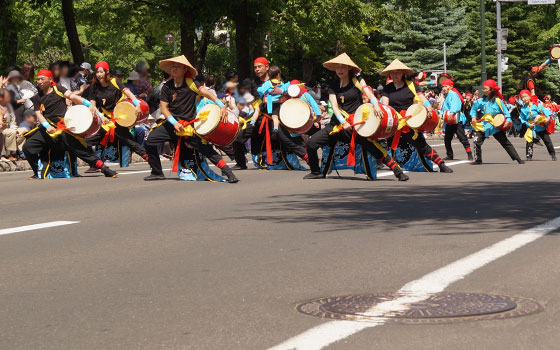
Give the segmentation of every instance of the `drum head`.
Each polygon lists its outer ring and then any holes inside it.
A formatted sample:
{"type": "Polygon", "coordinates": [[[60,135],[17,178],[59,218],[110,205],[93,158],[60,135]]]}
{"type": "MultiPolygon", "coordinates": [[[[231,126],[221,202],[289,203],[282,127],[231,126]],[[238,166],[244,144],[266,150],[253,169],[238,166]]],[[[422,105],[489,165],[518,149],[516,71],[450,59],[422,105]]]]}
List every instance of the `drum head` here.
{"type": "Polygon", "coordinates": [[[310,114],[310,108],[308,104],[304,101],[300,99],[290,99],[282,104],[280,109],[279,118],[282,124],[288,128],[292,129],[296,129],[305,126],[309,122],[310,114]]]}
{"type": "Polygon", "coordinates": [[[288,87],[287,92],[289,96],[295,98],[300,96],[301,94],[301,89],[299,85],[293,84],[288,87]]]}
{"type": "Polygon", "coordinates": [[[409,107],[406,112],[407,120],[407,125],[412,128],[418,128],[422,126],[426,122],[427,118],[427,109],[421,104],[417,103],[409,107]]]}
{"type": "MultiPolygon", "coordinates": [[[[359,135],[367,138],[375,134],[379,128],[381,121],[379,117],[375,113],[373,105],[369,103],[361,105],[355,112],[353,123],[358,123],[363,121],[365,116],[367,115],[367,119],[365,120],[364,124],[356,125],[355,129],[359,135]]],[[[381,106],[382,108],[386,106],[381,106]]]]}
{"type": "Polygon", "coordinates": [[[65,114],[64,119],[67,130],[75,134],[80,134],[86,132],[90,128],[93,121],[93,117],[89,108],[83,105],[76,105],[70,107],[65,114]]]}
{"type": "Polygon", "coordinates": [[[212,104],[207,104],[197,113],[197,118],[204,118],[205,115],[205,120],[200,120],[192,124],[196,131],[199,135],[204,136],[209,134],[214,131],[220,122],[221,118],[221,109],[218,105],[212,104]]]}
{"type": "Polygon", "coordinates": [[[549,52],[550,52],[550,55],[551,59],[555,59],[556,60],[560,59],[560,45],[558,44],[554,44],[556,45],[552,45],[549,52]]]}
{"type": "Polygon", "coordinates": [[[505,121],[505,116],[501,114],[497,114],[497,115],[493,117],[493,125],[496,127],[503,125],[505,121]]]}
{"type": "Polygon", "coordinates": [[[133,104],[127,101],[123,101],[118,103],[113,111],[113,115],[116,120],[117,124],[118,124],[124,127],[130,127],[136,123],[136,110],[133,104]]]}

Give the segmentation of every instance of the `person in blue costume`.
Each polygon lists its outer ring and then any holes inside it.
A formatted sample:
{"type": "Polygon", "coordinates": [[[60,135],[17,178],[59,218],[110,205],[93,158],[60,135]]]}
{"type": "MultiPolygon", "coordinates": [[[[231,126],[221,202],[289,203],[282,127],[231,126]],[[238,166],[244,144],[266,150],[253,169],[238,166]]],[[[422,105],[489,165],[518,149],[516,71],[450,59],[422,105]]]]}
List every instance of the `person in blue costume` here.
{"type": "Polygon", "coordinates": [[[501,144],[511,158],[521,164],[525,163],[519,156],[514,147],[508,139],[505,132],[494,127],[493,118],[499,114],[503,114],[511,123],[511,117],[509,112],[503,101],[503,97],[498,86],[494,80],[490,79],[483,83],[483,91],[484,97],[475,101],[471,109],[470,114],[472,118],[471,123],[475,131],[474,143],[475,147],[474,162],[470,164],[477,165],[482,163],[482,152],[481,147],[487,137],[492,136],[501,144]]]}
{"type": "Polygon", "coordinates": [[[466,136],[464,126],[466,122],[466,118],[462,110],[462,108],[464,101],[461,95],[454,87],[454,82],[450,79],[446,79],[441,83],[442,87],[442,91],[446,96],[441,111],[442,113],[446,112],[454,114],[458,116],[457,124],[445,124],[444,127],[445,135],[444,140],[447,156],[444,160],[452,160],[454,157],[452,146],[451,144],[454,136],[456,135],[464,147],[468,157],[468,160],[473,160],[470,144],[466,136]]]}
{"type": "Polygon", "coordinates": [[[528,161],[532,161],[533,153],[534,139],[538,136],[543,140],[550,155],[553,161],[557,161],[554,146],[547,131],[548,122],[550,123],[552,114],[551,111],[543,106],[542,102],[534,103],[529,90],[522,90],[519,95],[520,99],[524,102],[520,109],[520,117],[522,124],[521,134],[526,138],[526,156],[528,161]]]}

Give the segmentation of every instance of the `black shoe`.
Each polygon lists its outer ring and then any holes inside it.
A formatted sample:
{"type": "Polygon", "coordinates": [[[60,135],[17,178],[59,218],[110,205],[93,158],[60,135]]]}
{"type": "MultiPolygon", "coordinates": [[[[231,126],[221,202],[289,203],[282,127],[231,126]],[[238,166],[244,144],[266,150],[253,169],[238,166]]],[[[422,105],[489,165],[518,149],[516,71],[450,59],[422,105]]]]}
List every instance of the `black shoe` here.
{"type": "Polygon", "coordinates": [[[552,161],[557,161],[557,158],[555,154],[552,154],[551,157],[552,161]]]}
{"type": "Polygon", "coordinates": [[[527,156],[526,161],[532,161],[532,157],[528,157],[527,156]]]}
{"type": "Polygon", "coordinates": [[[101,171],[101,170],[95,167],[91,167],[84,172],[86,173],[96,173],[101,171]]]}
{"type": "Polygon", "coordinates": [[[474,165],[478,165],[482,164],[482,160],[476,160],[471,163],[469,164],[474,165]]]}
{"type": "Polygon", "coordinates": [[[105,176],[105,177],[116,178],[118,177],[118,173],[109,168],[110,167],[105,166],[101,171],[105,176]]]}
{"type": "Polygon", "coordinates": [[[523,164],[526,162],[521,159],[519,159],[517,160],[518,164],[523,164]]]}
{"type": "Polygon", "coordinates": [[[81,174],[77,173],[76,174],[72,174],[72,177],[79,178],[83,177],[81,174]]]}
{"type": "Polygon", "coordinates": [[[443,158],[443,160],[453,160],[453,159],[452,155],[451,157],[449,156],[445,156],[447,157],[443,158]]]}
{"type": "Polygon", "coordinates": [[[145,181],[164,180],[167,178],[163,175],[152,174],[144,178],[145,181]]]}
{"type": "Polygon", "coordinates": [[[233,173],[233,172],[226,174],[227,178],[227,182],[230,183],[235,183],[239,182],[239,180],[233,173]]]}
{"type": "Polygon", "coordinates": [[[246,170],[249,168],[245,165],[241,165],[237,164],[231,168],[233,169],[231,170],[246,170]]]}
{"type": "Polygon", "coordinates": [[[321,174],[314,173],[310,173],[303,177],[305,178],[302,179],[322,179],[323,177],[323,175],[321,174]]]}
{"type": "Polygon", "coordinates": [[[29,176],[28,180],[37,180],[39,179],[38,175],[34,175],[30,177],[29,176]]]}
{"type": "Polygon", "coordinates": [[[468,152],[467,154],[468,156],[468,160],[471,161],[473,160],[473,157],[472,152],[468,152]]]}
{"type": "Polygon", "coordinates": [[[403,172],[397,175],[398,181],[407,181],[409,180],[409,176],[407,175],[403,172]]]}
{"type": "Polygon", "coordinates": [[[453,170],[450,168],[444,163],[440,163],[439,166],[441,174],[442,173],[453,173],[453,170]]]}

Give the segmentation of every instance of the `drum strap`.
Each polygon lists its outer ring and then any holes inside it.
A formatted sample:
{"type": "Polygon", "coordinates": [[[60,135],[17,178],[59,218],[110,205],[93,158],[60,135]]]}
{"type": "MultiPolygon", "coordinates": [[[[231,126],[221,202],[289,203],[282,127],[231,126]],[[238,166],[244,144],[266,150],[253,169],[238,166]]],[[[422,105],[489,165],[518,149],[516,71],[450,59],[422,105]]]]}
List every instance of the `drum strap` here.
{"type": "Polygon", "coordinates": [[[197,87],[193,79],[189,77],[187,77],[186,80],[187,85],[189,88],[190,89],[197,94],[197,95],[202,96],[201,92],[200,91],[197,87]]]}
{"type": "Polygon", "coordinates": [[[54,88],[55,93],[65,100],[66,98],[64,94],[58,89],[56,85],[53,85],[53,90],[54,88]]]}
{"type": "MultiPolygon", "coordinates": [[[[117,83],[116,78],[112,78],[110,81],[113,86],[118,90],[122,92],[120,89],[118,84],[117,83]]],[[[125,99],[126,97],[126,96],[123,92],[121,96],[121,98],[116,102],[118,103],[125,99]]]]}
{"type": "Polygon", "coordinates": [[[406,82],[407,86],[412,93],[413,93],[415,97],[414,98],[414,103],[420,103],[421,101],[421,100],[418,95],[416,91],[415,85],[413,81],[409,81],[407,80],[406,82]]]}

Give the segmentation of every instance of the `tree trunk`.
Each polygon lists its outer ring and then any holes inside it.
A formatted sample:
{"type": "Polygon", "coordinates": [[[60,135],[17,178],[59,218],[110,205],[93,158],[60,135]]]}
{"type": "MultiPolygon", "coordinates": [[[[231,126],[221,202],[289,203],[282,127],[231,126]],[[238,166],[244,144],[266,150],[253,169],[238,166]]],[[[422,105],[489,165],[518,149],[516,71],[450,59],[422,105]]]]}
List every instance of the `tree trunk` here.
{"type": "Polygon", "coordinates": [[[10,0],[0,0],[0,75],[6,75],[5,68],[16,63],[17,55],[17,48],[18,40],[17,31],[11,17],[11,13],[8,8],[10,0]]]}
{"type": "Polygon", "coordinates": [[[212,37],[213,29],[212,27],[208,27],[203,29],[201,39],[198,43],[198,47],[196,53],[196,57],[195,68],[199,71],[201,71],[204,65],[206,57],[208,46],[212,37]]]}
{"type": "Polygon", "coordinates": [[[236,32],[235,38],[236,48],[236,62],[239,79],[241,81],[246,78],[250,77],[250,71],[251,63],[250,58],[249,43],[248,39],[250,35],[248,28],[249,28],[249,19],[247,13],[248,9],[247,0],[243,0],[236,6],[233,9],[232,17],[235,24],[236,32]]]}
{"type": "Polygon", "coordinates": [[[62,0],[62,11],[64,19],[67,34],[73,58],[74,64],[80,64],[84,61],[84,57],[76,26],[75,19],[74,11],[73,0],[62,0]]]}
{"type": "Polygon", "coordinates": [[[313,70],[313,60],[312,60],[308,58],[303,58],[302,61],[302,69],[303,73],[302,76],[303,82],[307,83],[311,81],[313,70]]]}
{"type": "Polygon", "coordinates": [[[194,18],[192,12],[188,11],[184,11],[183,14],[184,14],[182,22],[180,27],[181,31],[181,51],[184,56],[188,59],[191,64],[195,64],[195,51],[194,47],[195,37],[195,31],[194,18]]]}

